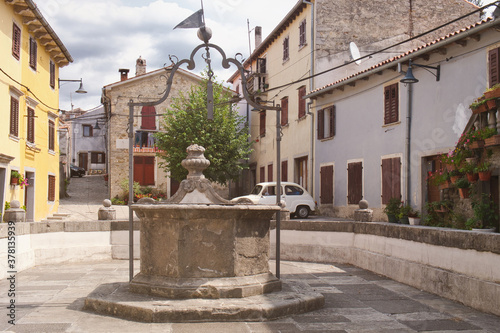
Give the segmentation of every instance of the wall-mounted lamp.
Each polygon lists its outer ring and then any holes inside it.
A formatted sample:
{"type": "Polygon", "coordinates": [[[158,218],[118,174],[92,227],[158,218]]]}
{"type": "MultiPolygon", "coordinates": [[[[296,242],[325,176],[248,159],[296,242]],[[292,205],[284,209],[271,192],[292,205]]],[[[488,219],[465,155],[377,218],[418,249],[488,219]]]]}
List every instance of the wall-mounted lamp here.
{"type": "Polygon", "coordinates": [[[404,78],[400,80],[401,83],[410,84],[416,83],[420,81],[414,77],[412,73],[412,66],[421,67],[427,70],[436,77],[436,81],[440,81],[440,65],[435,66],[437,67],[432,66],[417,64],[413,63],[411,59],[409,61],[409,66],[407,70],[406,74],[404,78]],[[436,74],[435,74],[428,69],[432,69],[436,70],[436,74]]]}
{"type": "Polygon", "coordinates": [[[99,125],[98,120],[96,120],[96,123],[94,127],[94,130],[100,130],[101,129],[99,125]]]}
{"type": "Polygon", "coordinates": [[[60,87],[60,83],[63,82],[80,82],[80,87],[74,92],[81,94],[87,93],[87,92],[83,87],[82,79],[76,80],[72,80],[58,79],[59,89],[60,87]]]}

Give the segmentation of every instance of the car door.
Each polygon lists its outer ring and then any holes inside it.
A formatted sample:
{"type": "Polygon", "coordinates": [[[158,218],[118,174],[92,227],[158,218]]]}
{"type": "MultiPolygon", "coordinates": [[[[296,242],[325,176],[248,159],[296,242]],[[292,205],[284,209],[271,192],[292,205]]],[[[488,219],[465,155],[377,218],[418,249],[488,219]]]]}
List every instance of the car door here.
{"type": "Polygon", "coordinates": [[[288,210],[292,213],[294,213],[298,205],[301,204],[301,199],[304,192],[300,187],[293,185],[286,185],[284,190],[286,206],[288,210]]]}

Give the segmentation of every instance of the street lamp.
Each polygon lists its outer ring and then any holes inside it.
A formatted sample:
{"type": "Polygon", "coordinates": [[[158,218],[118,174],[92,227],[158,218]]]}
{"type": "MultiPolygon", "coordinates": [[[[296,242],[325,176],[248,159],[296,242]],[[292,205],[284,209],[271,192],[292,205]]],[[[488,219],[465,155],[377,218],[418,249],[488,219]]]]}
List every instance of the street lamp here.
{"type": "Polygon", "coordinates": [[[400,80],[401,83],[410,84],[416,83],[420,81],[414,77],[412,71],[412,66],[421,67],[426,69],[427,70],[436,77],[436,81],[440,81],[440,65],[434,66],[423,65],[419,64],[413,63],[411,59],[409,61],[409,66],[407,70],[406,74],[404,78],[400,80]],[[428,70],[428,69],[432,69],[436,70],[436,74],[435,74],[428,70]]]}
{"type": "Polygon", "coordinates": [[[87,92],[83,87],[82,78],[78,79],[80,80],[74,80],[58,79],[58,86],[60,89],[61,82],[80,82],[80,86],[79,86],[78,90],[74,91],[77,93],[82,94],[88,93],[87,92]]]}

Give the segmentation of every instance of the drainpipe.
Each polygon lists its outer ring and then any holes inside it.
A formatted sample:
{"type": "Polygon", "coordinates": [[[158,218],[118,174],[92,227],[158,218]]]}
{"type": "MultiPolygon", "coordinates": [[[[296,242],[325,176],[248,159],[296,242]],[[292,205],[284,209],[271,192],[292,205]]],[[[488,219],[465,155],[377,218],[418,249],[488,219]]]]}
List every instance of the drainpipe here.
{"type": "MultiPolygon", "coordinates": [[[[307,114],[311,116],[310,142],[310,166],[311,180],[309,188],[310,193],[314,198],[314,142],[315,138],[314,123],[314,113],[310,111],[312,103],[312,99],[306,104],[307,110],[307,114]]],[[[313,79],[314,71],[314,12],[315,8],[313,2],[305,0],[301,1],[306,4],[311,5],[310,33],[310,74],[311,78],[309,80],[309,90],[311,93],[314,89],[314,77],[313,79]]]]}
{"type": "Polygon", "coordinates": [[[413,93],[412,84],[408,84],[407,93],[407,105],[406,128],[405,153],[406,157],[405,180],[406,181],[405,188],[404,196],[404,200],[407,204],[411,204],[411,156],[411,151],[410,147],[411,141],[411,128],[412,106],[412,97],[413,93]]]}

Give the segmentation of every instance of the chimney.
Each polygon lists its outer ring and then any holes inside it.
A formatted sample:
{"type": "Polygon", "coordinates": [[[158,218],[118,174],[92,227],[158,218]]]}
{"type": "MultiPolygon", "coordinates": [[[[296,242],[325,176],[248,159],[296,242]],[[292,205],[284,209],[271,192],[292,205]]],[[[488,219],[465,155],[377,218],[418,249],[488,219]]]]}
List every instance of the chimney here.
{"type": "Polygon", "coordinates": [[[136,76],[141,75],[146,73],[146,60],[141,58],[141,55],[136,61],[136,76]]]}
{"type": "Polygon", "coordinates": [[[261,44],[262,40],[262,27],[260,26],[256,26],[255,29],[255,49],[261,44]]]}
{"type": "Polygon", "coordinates": [[[128,79],[128,75],[129,69],[119,69],[120,75],[121,73],[120,77],[121,81],[127,80],[128,79]]]}

